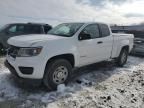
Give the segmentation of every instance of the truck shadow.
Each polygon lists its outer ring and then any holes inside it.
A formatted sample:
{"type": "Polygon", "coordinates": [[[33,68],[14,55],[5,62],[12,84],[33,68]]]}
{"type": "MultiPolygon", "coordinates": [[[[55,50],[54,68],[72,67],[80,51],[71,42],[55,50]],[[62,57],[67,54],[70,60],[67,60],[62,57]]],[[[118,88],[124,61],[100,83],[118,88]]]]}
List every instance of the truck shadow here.
{"type": "Polygon", "coordinates": [[[79,68],[80,69],[75,69],[72,77],[73,80],[71,81],[77,81],[75,82],[79,83],[82,81],[79,81],[79,77],[81,79],[85,78],[86,79],[92,80],[92,82],[96,82],[97,83],[101,82],[105,80],[112,75],[116,73],[113,73],[113,72],[116,68],[116,66],[114,62],[105,62],[107,61],[103,62],[97,63],[94,64],[79,68]]]}

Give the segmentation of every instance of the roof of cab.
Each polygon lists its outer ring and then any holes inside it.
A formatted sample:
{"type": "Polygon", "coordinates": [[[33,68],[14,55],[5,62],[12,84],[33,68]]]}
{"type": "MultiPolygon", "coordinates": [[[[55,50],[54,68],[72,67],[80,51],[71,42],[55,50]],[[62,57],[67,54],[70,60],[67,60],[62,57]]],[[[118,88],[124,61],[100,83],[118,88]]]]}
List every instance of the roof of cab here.
{"type": "Polygon", "coordinates": [[[64,22],[67,23],[78,23],[91,24],[95,23],[100,24],[105,24],[109,25],[107,23],[101,22],[64,22]]]}
{"type": "Polygon", "coordinates": [[[29,22],[27,23],[12,23],[9,25],[22,25],[20,24],[27,25],[40,25],[45,26],[43,25],[51,26],[51,25],[44,23],[37,23],[29,22]]]}

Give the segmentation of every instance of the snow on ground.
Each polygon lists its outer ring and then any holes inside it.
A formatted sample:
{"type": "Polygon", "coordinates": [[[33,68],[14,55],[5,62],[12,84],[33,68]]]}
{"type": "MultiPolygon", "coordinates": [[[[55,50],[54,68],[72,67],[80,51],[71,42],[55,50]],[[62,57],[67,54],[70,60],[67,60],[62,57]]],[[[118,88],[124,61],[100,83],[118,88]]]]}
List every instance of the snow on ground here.
{"type": "Polygon", "coordinates": [[[73,79],[67,86],[63,85],[59,86],[57,91],[48,92],[44,87],[22,87],[23,85],[20,86],[14,79],[9,72],[3,65],[4,58],[0,58],[0,108],[9,108],[7,107],[14,108],[143,108],[144,106],[144,58],[133,57],[129,57],[128,62],[123,68],[119,68],[115,66],[112,62],[96,64],[78,69],[74,70],[74,75],[72,79],[73,79]]]}

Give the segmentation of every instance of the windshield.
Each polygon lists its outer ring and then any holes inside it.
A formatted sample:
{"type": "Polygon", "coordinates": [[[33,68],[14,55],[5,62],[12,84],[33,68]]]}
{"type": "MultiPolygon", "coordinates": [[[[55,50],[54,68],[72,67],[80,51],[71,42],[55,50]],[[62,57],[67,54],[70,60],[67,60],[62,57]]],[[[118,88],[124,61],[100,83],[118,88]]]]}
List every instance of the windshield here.
{"type": "Polygon", "coordinates": [[[9,25],[8,24],[3,26],[1,24],[0,26],[0,31],[1,31],[8,27],[9,25]]]}
{"type": "Polygon", "coordinates": [[[66,37],[70,37],[74,35],[80,28],[84,23],[63,23],[65,24],[61,24],[55,27],[48,32],[48,34],[62,36],[66,37]]]}

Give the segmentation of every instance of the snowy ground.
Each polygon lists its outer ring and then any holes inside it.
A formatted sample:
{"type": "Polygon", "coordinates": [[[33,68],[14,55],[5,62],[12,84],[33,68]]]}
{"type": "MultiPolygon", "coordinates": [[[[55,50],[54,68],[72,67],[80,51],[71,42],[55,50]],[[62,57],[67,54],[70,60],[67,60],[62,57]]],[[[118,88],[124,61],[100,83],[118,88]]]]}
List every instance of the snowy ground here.
{"type": "Polygon", "coordinates": [[[46,91],[46,89],[42,87],[38,87],[34,88],[30,87],[23,87],[18,84],[14,79],[9,72],[3,65],[4,58],[0,58],[0,108],[144,108],[144,58],[133,57],[129,57],[128,62],[125,66],[126,67],[120,68],[116,67],[113,63],[109,62],[110,63],[104,63],[96,64],[89,66],[76,70],[72,80],[67,86],[61,85],[59,86],[57,91],[50,92],[46,91]]]}

